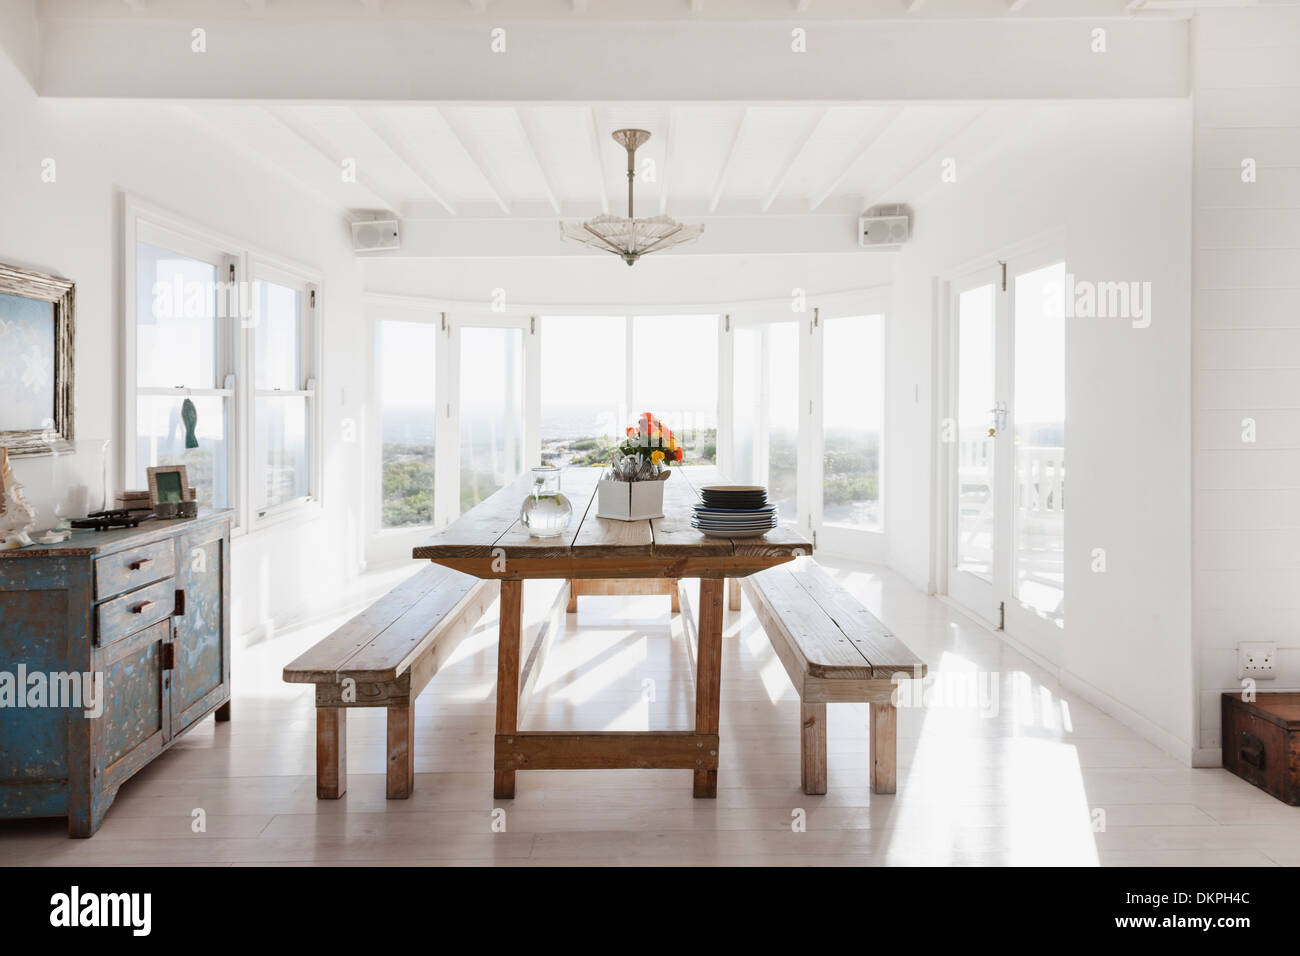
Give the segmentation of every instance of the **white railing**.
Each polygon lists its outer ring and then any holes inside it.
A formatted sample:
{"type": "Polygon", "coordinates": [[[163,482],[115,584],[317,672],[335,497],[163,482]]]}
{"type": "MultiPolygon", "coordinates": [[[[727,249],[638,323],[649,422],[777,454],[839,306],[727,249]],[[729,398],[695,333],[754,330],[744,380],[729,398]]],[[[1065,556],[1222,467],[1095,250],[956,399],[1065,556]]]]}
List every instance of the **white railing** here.
{"type": "Polygon", "coordinates": [[[1020,446],[1016,450],[1016,506],[1026,531],[1058,532],[1064,515],[1064,490],[1065,478],[1064,447],[1020,446]]]}

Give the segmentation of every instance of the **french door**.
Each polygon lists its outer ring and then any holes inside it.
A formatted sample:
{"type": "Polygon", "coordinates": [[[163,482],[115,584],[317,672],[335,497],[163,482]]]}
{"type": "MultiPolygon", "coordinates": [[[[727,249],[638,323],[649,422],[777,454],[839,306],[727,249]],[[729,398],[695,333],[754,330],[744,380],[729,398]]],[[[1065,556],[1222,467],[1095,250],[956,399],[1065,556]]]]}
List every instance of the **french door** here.
{"type": "Polygon", "coordinates": [[[734,481],[764,485],[782,520],[815,539],[818,549],[871,561],[884,560],[882,478],[885,318],[882,303],[860,295],[850,301],[831,303],[796,313],[781,309],[725,317],[721,354],[721,419],[730,438],[721,464],[734,481]]]}
{"type": "Polygon", "coordinates": [[[377,464],[369,475],[370,510],[367,561],[380,564],[409,556],[411,546],[427,537],[430,529],[444,526],[536,463],[539,453],[537,413],[540,375],[538,323],[533,317],[488,313],[434,311],[422,303],[376,297],[371,307],[374,393],[367,429],[368,460],[377,464]]]}
{"type": "Polygon", "coordinates": [[[947,591],[952,598],[982,618],[1054,656],[1055,640],[1064,624],[1065,412],[1064,262],[1058,250],[1050,249],[1010,259],[962,276],[950,284],[948,415],[941,422],[940,437],[947,449],[947,591]]]}

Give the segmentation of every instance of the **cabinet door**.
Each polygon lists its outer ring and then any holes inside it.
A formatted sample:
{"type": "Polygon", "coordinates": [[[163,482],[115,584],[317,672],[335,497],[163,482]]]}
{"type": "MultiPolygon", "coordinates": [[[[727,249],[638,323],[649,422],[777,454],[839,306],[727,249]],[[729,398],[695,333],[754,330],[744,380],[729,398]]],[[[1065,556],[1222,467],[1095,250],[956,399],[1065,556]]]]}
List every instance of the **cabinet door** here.
{"type": "Polygon", "coordinates": [[[226,523],[219,522],[201,527],[177,537],[177,588],[183,592],[184,613],[174,618],[176,633],[176,657],[172,683],[173,726],[177,734],[229,697],[230,650],[228,608],[229,573],[228,558],[229,541],[226,523]]]}
{"type": "Polygon", "coordinates": [[[114,787],[158,754],[171,737],[169,672],[165,668],[167,649],[171,636],[171,623],[165,619],[105,648],[100,657],[103,685],[103,712],[95,718],[94,765],[98,791],[114,787]]]}

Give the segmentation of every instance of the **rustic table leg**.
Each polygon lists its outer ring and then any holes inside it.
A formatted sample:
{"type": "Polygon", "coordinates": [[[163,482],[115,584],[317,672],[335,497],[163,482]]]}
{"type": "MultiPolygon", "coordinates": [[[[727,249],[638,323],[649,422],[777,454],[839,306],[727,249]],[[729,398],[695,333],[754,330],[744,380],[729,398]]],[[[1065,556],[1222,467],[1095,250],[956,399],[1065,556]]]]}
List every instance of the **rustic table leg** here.
{"type": "MultiPolygon", "coordinates": [[[[699,612],[696,692],[696,733],[715,734],[719,733],[720,680],[722,641],[723,595],[724,579],[702,579],[700,583],[700,608],[699,612]]],[[[696,770],[694,774],[694,796],[715,798],[717,794],[717,770],[696,770]]]]}
{"type": "Polygon", "coordinates": [[[825,794],[827,789],[827,732],[826,721],[827,707],[825,703],[801,703],[801,746],[802,788],[806,794],[825,794]]]}
{"type": "Polygon", "coordinates": [[[317,707],[316,712],[316,758],[317,794],[319,799],[337,799],[343,796],[347,787],[346,734],[346,708],[317,707]]]}
{"type": "MultiPolygon", "coordinates": [[[[496,715],[496,735],[509,735],[517,732],[522,614],[522,580],[502,580],[500,591],[500,604],[496,715]]],[[[494,786],[494,798],[514,798],[516,770],[495,771],[494,786]]]]}
{"type": "Polygon", "coordinates": [[[873,793],[891,794],[896,792],[897,770],[897,710],[891,702],[879,703],[872,702],[870,706],[870,727],[869,731],[870,747],[870,783],[873,793]]]}
{"type": "Polygon", "coordinates": [[[408,799],[412,793],[414,781],[414,700],[405,706],[391,706],[387,708],[387,760],[386,799],[408,799]]]}

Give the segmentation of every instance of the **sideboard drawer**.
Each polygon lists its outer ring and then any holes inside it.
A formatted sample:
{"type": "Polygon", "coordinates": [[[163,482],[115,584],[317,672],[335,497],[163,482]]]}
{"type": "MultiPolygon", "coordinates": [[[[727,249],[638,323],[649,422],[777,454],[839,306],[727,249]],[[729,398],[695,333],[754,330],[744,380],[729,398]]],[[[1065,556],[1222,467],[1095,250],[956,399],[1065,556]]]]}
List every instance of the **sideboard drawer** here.
{"type": "Polygon", "coordinates": [[[107,601],[96,608],[98,644],[104,646],[131,635],[144,628],[171,617],[175,609],[175,580],[170,578],[107,601]]]}
{"type": "Polygon", "coordinates": [[[175,571],[175,545],[171,539],[156,542],[94,559],[95,599],[101,600],[167,577],[173,576],[175,571]]]}

